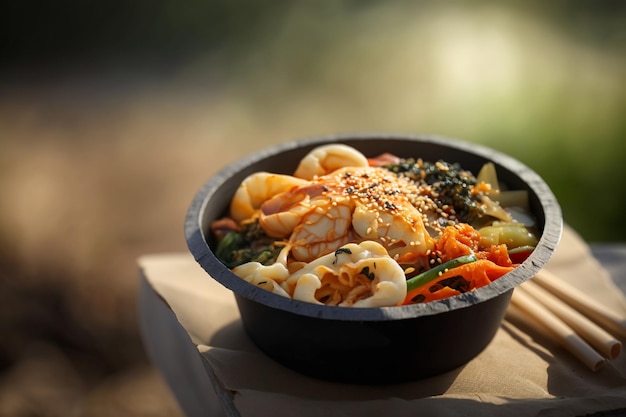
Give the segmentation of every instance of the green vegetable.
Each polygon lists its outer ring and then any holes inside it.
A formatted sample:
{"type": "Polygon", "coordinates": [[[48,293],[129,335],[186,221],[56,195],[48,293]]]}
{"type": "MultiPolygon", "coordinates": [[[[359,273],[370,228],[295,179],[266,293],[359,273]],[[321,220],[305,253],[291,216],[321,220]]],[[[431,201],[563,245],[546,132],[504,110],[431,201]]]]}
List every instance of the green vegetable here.
{"type": "Polygon", "coordinates": [[[491,186],[491,191],[486,194],[495,200],[498,200],[497,195],[501,194],[500,193],[500,188],[497,174],[495,166],[492,162],[489,162],[484,164],[479,172],[476,177],[477,182],[479,183],[482,181],[491,186]]]}
{"type": "Polygon", "coordinates": [[[462,256],[451,260],[430,269],[408,280],[407,281],[407,291],[410,291],[428,283],[439,277],[441,273],[445,272],[446,270],[450,270],[464,264],[466,264],[477,261],[476,257],[473,253],[468,255],[462,256]]]}
{"type": "Polygon", "coordinates": [[[521,246],[508,250],[509,255],[510,254],[514,254],[532,251],[535,249],[535,246],[527,245],[523,245],[525,246],[521,246]]]}
{"type": "Polygon", "coordinates": [[[231,231],[225,234],[218,243],[216,249],[215,254],[227,267],[232,268],[248,262],[256,261],[266,266],[274,263],[282,247],[276,245],[276,240],[266,235],[261,227],[256,222],[249,225],[242,231],[231,231]]]}
{"type": "Polygon", "coordinates": [[[524,224],[516,222],[494,222],[492,225],[484,227],[478,230],[481,236],[481,242],[484,244],[494,245],[505,244],[510,249],[523,246],[536,246],[538,242],[537,238],[524,224]]]}
{"type": "Polygon", "coordinates": [[[509,256],[512,262],[517,263],[521,263],[534,251],[535,247],[528,245],[523,245],[525,246],[520,246],[516,248],[510,249],[508,250],[509,256]]]}

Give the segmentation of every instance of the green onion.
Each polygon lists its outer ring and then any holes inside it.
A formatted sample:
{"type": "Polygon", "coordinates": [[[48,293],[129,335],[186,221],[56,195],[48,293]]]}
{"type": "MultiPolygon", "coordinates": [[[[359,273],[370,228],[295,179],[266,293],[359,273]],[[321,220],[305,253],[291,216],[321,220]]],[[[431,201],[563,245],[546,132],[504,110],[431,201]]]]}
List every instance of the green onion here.
{"type": "Polygon", "coordinates": [[[534,246],[525,245],[514,248],[510,249],[509,248],[508,253],[510,258],[513,263],[520,263],[524,262],[529,255],[533,252],[535,248],[534,246]]]}
{"type": "Polygon", "coordinates": [[[510,254],[514,254],[518,253],[527,252],[533,251],[535,248],[535,246],[527,245],[522,245],[524,246],[515,247],[517,248],[508,249],[508,253],[510,254]]]}
{"type": "Polygon", "coordinates": [[[468,255],[462,256],[451,260],[430,269],[408,280],[407,281],[407,292],[426,284],[432,281],[448,270],[455,268],[461,265],[477,261],[476,257],[473,253],[468,255]]]}

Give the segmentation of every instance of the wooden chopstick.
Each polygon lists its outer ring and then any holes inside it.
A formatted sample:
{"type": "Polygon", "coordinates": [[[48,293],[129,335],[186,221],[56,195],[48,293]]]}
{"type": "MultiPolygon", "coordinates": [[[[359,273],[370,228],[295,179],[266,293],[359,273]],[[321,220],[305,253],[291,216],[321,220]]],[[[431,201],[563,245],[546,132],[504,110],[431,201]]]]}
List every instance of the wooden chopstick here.
{"type": "Polygon", "coordinates": [[[586,341],[607,359],[615,359],[620,355],[622,348],[621,342],[585,316],[531,280],[523,284],[522,286],[526,292],[569,326],[586,341]]]}
{"type": "Polygon", "coordinates": [[[592,371],[597,371],[605,365],[606,359],[595,350],[582,338],[578,335],[574,329],[566,324],[542,304],[536,300],[520,285],[514,290],[511,301],[512,304],[537,321],[550,332],[563,347],[576,357],[592,371]]]}
{"type": "Polygon", "coordinates": [[[626,339],[626,321],[615,313],[602,305],[591,301],[588,296],[578,289],[572,286],[549,271],[542,270],[533,277],[532,281],[541,286],[577,310],[603,327],[614,335],[622,339],[626,339]]]}

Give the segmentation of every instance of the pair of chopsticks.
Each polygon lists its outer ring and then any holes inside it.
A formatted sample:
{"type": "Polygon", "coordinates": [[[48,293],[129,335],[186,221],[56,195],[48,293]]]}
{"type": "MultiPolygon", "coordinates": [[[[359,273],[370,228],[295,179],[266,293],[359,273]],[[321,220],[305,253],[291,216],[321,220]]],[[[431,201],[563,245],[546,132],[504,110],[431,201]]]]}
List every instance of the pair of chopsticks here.
{"type": "Polygon", "coordinates": [[[526,282],[515,289],[506,315],[507,319],[521,322],[557,342],[593,371],[597,371],[605,365],[607,360],[614,360],[621,354],[622,344],[618,338],[626,339],[626,321],[610,310],[592,300],[581,291],[562,280],[549,271],[542,270],[531,280],[526,282]]]}

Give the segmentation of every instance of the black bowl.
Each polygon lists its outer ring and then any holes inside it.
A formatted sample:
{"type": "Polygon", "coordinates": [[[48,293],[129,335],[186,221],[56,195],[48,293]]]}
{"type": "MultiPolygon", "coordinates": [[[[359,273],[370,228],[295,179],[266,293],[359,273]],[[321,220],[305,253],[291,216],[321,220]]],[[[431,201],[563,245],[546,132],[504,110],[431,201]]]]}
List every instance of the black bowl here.
{"type": "Polygon", "coordinates": [[[188,247],[197,261],[211,277],[234,292],[245,330],[257,346],[273,359],[298,372],[327,380],[355,383],[394,383],[415,380],[452,370],[468,362],[483,350],[493,338],[503,318],[514,288],[534,276],[549,260],[560,239],[562,228],[561,210],[550,188],[535,172],[513,158],[482,146],[439,137],[384,134],[356,134],[321,137],[277,145],[247,157],[225,168],[203,185],[188,210],[185,226],[188,247]],[[374,308],[352,308],[318,305],[290,299],[259,288],[236,276],[217,259],[213,251],[215,241],[209,231],[211,222],[225,214],[235,190],[248,175],[259,171],[292,174],[301,158],[314,148],[326,143],[346,143],[371,158],[387,151],[403,157],[419,157],[425,160],[459,162],[463,168],[477,173],[485,162],[495,163],[499,179],[511,189],[528,190],[531,210],[537,220],[541,233],[538,245],[531,255],[518,267],[487,286],[447,299],[414,305],[374,308]]]}

